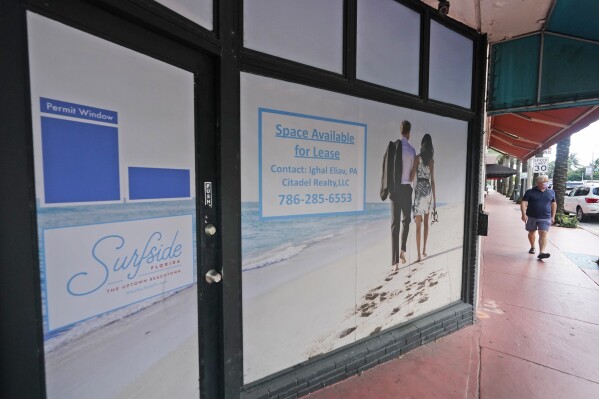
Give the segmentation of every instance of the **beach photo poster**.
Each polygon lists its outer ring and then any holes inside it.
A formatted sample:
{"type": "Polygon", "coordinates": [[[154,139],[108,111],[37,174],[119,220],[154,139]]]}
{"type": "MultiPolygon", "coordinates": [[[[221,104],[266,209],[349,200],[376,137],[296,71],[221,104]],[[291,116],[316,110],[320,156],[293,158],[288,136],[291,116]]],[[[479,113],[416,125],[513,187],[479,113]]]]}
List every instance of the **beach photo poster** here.
{"type": "Polygon", "coordinates": [[[241,96],[242,252],[244,383],[252,382],[461,300],[468,126],[466,122],[246,73],[241,74],[241,96]],[[408,143],[413,149],[411,165],[421,164],[409,186],[410,193],[402,198],[403,209],[410,209],[394,217],[394,210],[399,204],[399,194],[381,196],[385,165],[390,146],[400,145],[402,121],[409,121],[411,126],[408,143]],[[393,260],[393,245],[401,250],[403,230],[405,234],[405,262],[393,260]],[[346,180],[352,175],[334,172],[356,170],[355,180],[346,180]],[[420,224],[420,251],[416,240],[417,220],[420,224]],[[317,155],[318,147],[328,151],[325,160],[317,155]],[[315,180],[333,182],[327,186],[315,186],[315,180]],[[351,201],[342,202],[342,193],[351,193],[351,201]],[[397,236],[391,231],[398,223],[400,232],[397,236]],[[353,137],[355,145],[347,144],[349,137],[353,137]],[[317,133],[328,132],[326,140],[317,133]]]}
{"type": "Polygon", "coordinates": [[[194,75],[189,72],[28,11],[27,15],[34,161],[47,398],[86,398],[167,397],[198,398],[199,392],[196,228],[195,209],[194,75]]]}

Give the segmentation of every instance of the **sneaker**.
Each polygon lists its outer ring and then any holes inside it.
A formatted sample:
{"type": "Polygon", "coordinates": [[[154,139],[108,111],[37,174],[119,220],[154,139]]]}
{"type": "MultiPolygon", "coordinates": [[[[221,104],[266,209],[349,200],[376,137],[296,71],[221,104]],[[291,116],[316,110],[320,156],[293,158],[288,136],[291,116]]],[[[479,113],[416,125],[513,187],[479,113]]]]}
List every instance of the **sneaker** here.
{"type": "Polygon", "coordinates": [[[538,255],[538,259],[543,259],[551,257],[549,253],[541,253],[538,255]]]}
{"type": "Polygon", "coordinates": [[[533,247],[532,246],[528,252],[530,254],[534,254],[535,252],[535,248],[533,247]]]}

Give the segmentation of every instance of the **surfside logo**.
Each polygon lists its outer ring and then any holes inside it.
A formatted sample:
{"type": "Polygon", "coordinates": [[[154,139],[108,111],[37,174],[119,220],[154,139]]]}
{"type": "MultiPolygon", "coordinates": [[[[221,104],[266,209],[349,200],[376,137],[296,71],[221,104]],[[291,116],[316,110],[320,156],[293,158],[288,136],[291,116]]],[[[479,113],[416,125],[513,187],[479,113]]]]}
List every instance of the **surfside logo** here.
{"type": "Polygon", "coordinates": [[[43,254],[41,262],[44,271],[42,288],[46,291],[47,304],[46,309],[48,325],[50,331],[135,303],[192,285],[195,281],[193,215],[183,215],[130,221],[45,229],[43,233],[43,254]]]}
{"type": "MultiPolygon", "coordinates": [[[[179,231],[177,230],[171,240],[165,239],[165,235],[158,231],[153,232],[148,238],[143,248],[129,248],[126,239],[120,235],[107,235],[98,240],[93,246],[90,254],[95,261],[91,266],[99,269],[100,273],[91,274],[87,271],[80,271],[69,278],[66,287],[69,294],[75,296],[83,296],[88,295],[104,287],[108,281],[128,279],[133,281],[139,274],[141,269],[158,267],[156,263],[171,261],[181,257],[184,245],[177,241],[179,231]],[[91,289],[81,288],[91,285],[91,289]],[[169,245],[164,246],[167,241],[169,245]]],[[[174,266],[180,262],[166,263],[174,266]]]]}

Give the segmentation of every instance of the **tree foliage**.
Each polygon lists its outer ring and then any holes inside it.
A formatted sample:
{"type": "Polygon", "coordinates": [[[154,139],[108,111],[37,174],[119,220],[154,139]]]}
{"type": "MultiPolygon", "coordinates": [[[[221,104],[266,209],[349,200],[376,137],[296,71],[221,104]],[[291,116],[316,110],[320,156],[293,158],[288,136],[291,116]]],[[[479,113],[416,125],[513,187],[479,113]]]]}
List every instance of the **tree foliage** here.
{"type": "MultiPolygon", "coordinates": [[[[577,169],[581,167],[578,157],[576,153],[571,153],[573,154],[569,154],[568,159],[568,170],[577,169]]],[[[568,150],[569,148],[569,142],[568,144],[568,150]]]]}
{"type": "Polygon", "coordinates": [[[553,179],[554,175],[555,165],[555,161],[550,161],[548,165],[548,171],[547,173],[549,178],[552,179],[553,179]]]}

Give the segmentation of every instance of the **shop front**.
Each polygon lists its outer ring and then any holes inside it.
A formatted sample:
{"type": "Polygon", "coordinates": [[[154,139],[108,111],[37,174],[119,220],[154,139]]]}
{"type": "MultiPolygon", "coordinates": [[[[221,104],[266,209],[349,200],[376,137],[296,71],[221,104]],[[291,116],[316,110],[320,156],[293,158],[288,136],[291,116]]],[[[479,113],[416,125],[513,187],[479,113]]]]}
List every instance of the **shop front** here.
{"type": "Polygon", "coordinates": [[[2,172],[1,223],[2,302],[3,396],[42,398],[266,398],[302,396],[391,359],[472,323],[476,286],[477,232],[486,38],[416,0],[246,1],[12,1],[2,5],[0,49],[9,56],[1,65],[2,172]]]}

